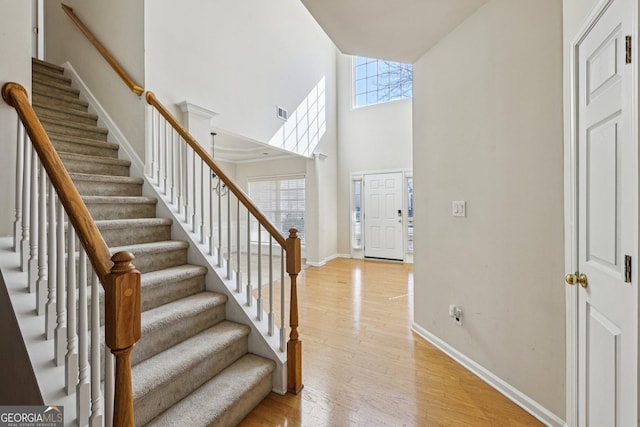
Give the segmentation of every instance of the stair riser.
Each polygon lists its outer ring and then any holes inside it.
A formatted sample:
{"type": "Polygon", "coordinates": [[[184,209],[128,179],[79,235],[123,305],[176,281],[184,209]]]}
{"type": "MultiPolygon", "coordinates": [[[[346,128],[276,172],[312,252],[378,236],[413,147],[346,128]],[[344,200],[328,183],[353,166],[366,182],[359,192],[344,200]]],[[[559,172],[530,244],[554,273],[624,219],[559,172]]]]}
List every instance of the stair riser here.
{"type": "Polygon", "coordinates": [[[95,130],[91,130],[79,129],[62,124],[47,122],[49,123],[43,123],[46,131],[60,134],[64,135],[68,135],[97,140],[102,141],[107,141],[107,134],[104,133],[97,129],[95,130]]]}
{"type": "Polygon", "coordinates": [[[142,185],[133,183],[118,183],[94,181],[78,180],[74,182],[78,191],[81,195],[100,196],[142,196],[142,185]]]}
{"type": "Polygon", "coordinates": [[[50,94],[51,96],[64,95],[62,96],[78,97],[78,91],[71,88],[72,87],[66,88],[61,88],[47,85],[42,83],[38,81],[32,81],[32,87],[34,91],[38,91],[40,93],[50,94]]]}
{"type": "MultiPolygon", "coordinates": [[[[97,119],[80,114],[74,114],[70,112],[63,111],[59,109],[57,110],[53,108],[43,107],[35,107],[34,109],[38,115],[42,115],[81,124],[96,126],[97,124],[97,119]]],[[[81,112],[77,110],[73,111],[81,112]]]]}
{"type": "Polygon", "coordinates": [[[88,112],[88,105],[78,100],[79,99],[53,97],[34,91],[33,94],[33,99],[39,103],[53,107],[58,106],[69,108],[83,112],[88,112]]]}
{"type": "Polygon", "coordinates": [[[118,203],[110,204],[104,203],[96,204],[90,203],[86,203],[88,209],[94,220],[124,219],[147,218],[151,218],[155,217],[155,204],[138,203],[136,204],[122,204],[118,203]]]}
{"type": "Polygon", "coordinates": [[[187,249],[170,250],[159,252],[144,253],[138,254],[134,252],[135,258],[133,262],[137,270],[143,273],[161,270],[167,268],[179,266],[187,263],[187,249]]]}
{"type": "Polygon", "coordinates": [[[150,226],[138,226],[131,228],[113,229],[115,228],[106,229],[102,229],[98,226],[105,241],[109,247],[122,246],[129,245],[135,243],[139,244],[170,240],[171,238],[171,225],[152,225],[150,226]]]}
{"type": "Polygon", "coordinates": [[[129,176],[129,166],[108,164],[107,163],[91,162],[84,160],[71,159],[61,156],[64,164],[68,172],[101,175],[129,176]]]}
{"type": "Polygon", "coordinates": [[[57,151],[62,152],[93,156],[100,157],[111,158],[113,159],[118,158],[118,151],[110,148],[103,148],[84,144],[80,144],[59,139],[52,138],[52,142],[57,151]]]}
{"type": "Polygon", "coordinates": [[[202,276],[190,277],[184,279],[171,282],[171,285],[164,283],[153,286],[145,286],[143,291],[142,306],[142,311],[149,310],[170,302],[201,292],[205,290],[205,280],[203,274],[202,276]]]}
{"type": "Polygon", "coordinates": [[[246,337],[232,343],[224,349],[222,353],[217,354],[213,357],[206,358],[197,365],[189,368],[175,381],[157,388],[143,398],[134,402],[134,409],[136,425],[144,425],[168,408],[182,399],[239,358],[248,351],[248,345],[246,337]]]}
{"type": "Polygon", "coordinates": [[[51,64],[38,62],[34,60],[33,62],[32,60],[32,70],[43,70],[52,73],[63,75],[65,70],[61,67],[54,65],[51,64]]]}
{"type": "Polygon", "coordinates": [[[33,77],[41,80],[46,79],[53,81],[60,84],[71,84],[71,79],[67,77],[48,68],[41,68],[33,67],[32,72],[33,77]]]}
{"type": "Polygon", "coordinates": [[[182,319],[178,322],[174,322],[160,329],[148,331],[143,331],[141,339],[137,343],[135,349],[132,353],[132,357],[131,364],[134,365],[174,345],[224,320],[225,316],[225,305],[221,304],[196,314],[190,317],[182,319]]]}
{"type": "Polygon", "coordinates": [[[234,405],[230,408],[216,420],[215,425],[220,427],[229,426],[236,426],[263,400],[271,393],[273,385],[272,375],[268,375],[261,379],[261,381],[252,388],[250,393],[248,393],[240,400],[236,401],[234,405]]]}

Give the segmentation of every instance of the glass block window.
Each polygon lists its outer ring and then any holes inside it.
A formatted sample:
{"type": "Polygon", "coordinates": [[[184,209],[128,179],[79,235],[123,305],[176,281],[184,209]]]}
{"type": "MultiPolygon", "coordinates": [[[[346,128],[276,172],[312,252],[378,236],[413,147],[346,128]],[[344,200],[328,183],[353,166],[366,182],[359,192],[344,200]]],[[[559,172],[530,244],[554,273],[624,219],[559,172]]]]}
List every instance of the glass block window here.
{"type": "Polygon", "coordinates": [[[354,59],[354,105],[358,107],[386,102],[399,99],[408,98],[412,96],[413,83],[412,74],[412,65],[379,59],[356,56],[354,59]]]}

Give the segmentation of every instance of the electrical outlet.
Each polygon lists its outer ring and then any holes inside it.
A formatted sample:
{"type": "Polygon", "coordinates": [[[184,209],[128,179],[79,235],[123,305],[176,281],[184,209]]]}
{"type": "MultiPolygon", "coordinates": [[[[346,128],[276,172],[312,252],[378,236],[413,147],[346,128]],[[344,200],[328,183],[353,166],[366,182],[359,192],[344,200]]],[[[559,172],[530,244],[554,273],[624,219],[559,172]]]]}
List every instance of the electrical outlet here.
{"type": "Polygon", "coordinates": [[[454,305],[450,305],[449,308],[449,315],[453,320],[456,325],[461,326],[462,326],[462,322],[463,312],[462,308],[454,305]]]}

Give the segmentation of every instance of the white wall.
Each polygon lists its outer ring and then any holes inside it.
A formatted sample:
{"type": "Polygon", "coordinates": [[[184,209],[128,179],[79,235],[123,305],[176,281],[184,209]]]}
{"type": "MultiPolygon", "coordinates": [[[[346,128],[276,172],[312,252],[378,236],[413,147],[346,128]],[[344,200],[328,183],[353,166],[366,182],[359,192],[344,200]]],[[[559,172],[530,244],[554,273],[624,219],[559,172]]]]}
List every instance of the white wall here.
{"type": "Polygon", "coordinates": [[[420,59],[414,66],[413,143],[415,195],[415,323],[481,365],[561,418],[565,417],[565,349],[563,221],[562,0],[492,0],[420,59]],[[464,309],[464,327],[457,327],[448,316],[448,304],[458,304],[464,309]],[[467,218],[451,217],[452,200],[467,200],[467,218]]]}
{"type": "MultiPolygon", "coordinates": [[[[31,1],[0,0],[0,9],[2,13],[2,25],[0,25],[0,75],[0,87],[9,82],[16,82],[22,85],[31,93],[31,38],[32,34],[31,17],[31,1]]],[[[3,154],[0,158],[0,180],[3,184],[0,193],[0,236],[8,236],[13,234],[12,224],[15,217],[15,192],[17,116],[14,109],[0,99],[0,146],[3,154]]]]}
{"type": "Polygon", "coordinates": [[[355,172],[393,170],[407,170],[412,168],[412,101],[408,99],[353,109],[353,76],[352,57],[347,55],[339,55],[338,64],[339,85],[338,90],[338,120],[339,124],[338,167],[338,234],[339,238],[338,249],[339,254],[350,254],[350,174],[355,172]]]}
{"type": "MultiPolygon", "coordinates": [[[[46,60],[61,65],[69,61],[127,138],[139,156],[144,160],[145,110],[146,101],[129,90],[119,77],[63,11],[60,6],[60,0],[46,0],[45,5],[45,48],[46,60]]],[[[106,2],[97,0],[64,0],[65,4],[71,6],[79,17],[138,84],[144,87],[144,45],[143,0],[118,0],[106,2]]]]}

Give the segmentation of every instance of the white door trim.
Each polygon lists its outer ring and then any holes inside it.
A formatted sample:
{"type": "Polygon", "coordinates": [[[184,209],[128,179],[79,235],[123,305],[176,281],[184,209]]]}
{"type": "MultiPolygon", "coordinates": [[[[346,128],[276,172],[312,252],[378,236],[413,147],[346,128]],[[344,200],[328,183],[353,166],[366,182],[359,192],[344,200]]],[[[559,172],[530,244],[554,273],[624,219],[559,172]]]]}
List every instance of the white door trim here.
{"type": "MultiPolygon", "coordinates": [[[[569,137],[565,144],[564,184],[565,212],[565,272],[572,273],[578,270],[578,228],[577,175],[578,171],[577,146],[579,138],[577,116],[578,90],[578,48],[598,20],[615,0],[600,0],[591,12],[569,46],[569,97],[570,101],[569,118],[569,137]]],[[[569,427],[577,426],[578,418],[578,286],[565,286],[566,316],[566,422],[569,427]]],[[[638,60],[637,37],[638,12],[637,3],[634,2],[634,15],[632,19],[632,33],[634,37],[632,45],[634,87],[637,88],[638,76],[638,68],[636,64],[638,60]]],[[[633,109],[632,136],[636,141],[638,137],[637,100],[636,93],[632,93],[632,100],[631,104],[633,109]]],[[[634,259],[634,268],[639,264],[634,259]]],[[[636,247],[639,240],[636,235],[636,247]]],[[[637,267],[632,270],[637,272],[637,267]]]]}

